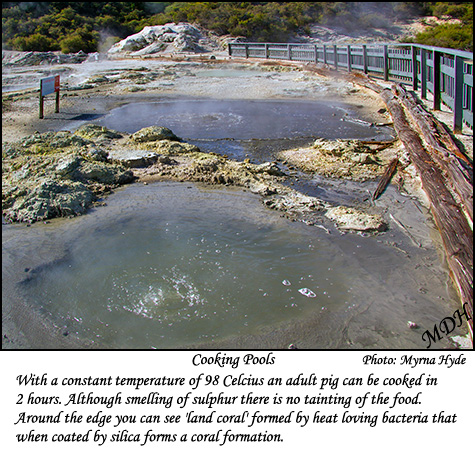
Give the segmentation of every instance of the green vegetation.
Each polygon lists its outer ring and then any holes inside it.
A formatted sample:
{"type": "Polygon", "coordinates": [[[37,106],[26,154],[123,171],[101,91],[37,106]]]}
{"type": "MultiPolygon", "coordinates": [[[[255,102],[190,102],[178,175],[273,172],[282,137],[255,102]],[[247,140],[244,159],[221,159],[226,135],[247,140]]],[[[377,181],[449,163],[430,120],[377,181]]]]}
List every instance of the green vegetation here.
{"type": "Polygon", "coordinates": [[[391,26],[394,20],[429,15],[458,19],[458,23],[436,26],[414,38],[411,42],[468,50],[473,50],[473,3],[423,2],[2,2],[2,46],[7,49],[44,51],[59,50],[66,53],[82,51],[87,52],[106,49],[119,40],[142,29],[145,25],[160,25],[170,22],[187,22],[196,23],[221,35],[241,36],[254,41],[285,42],[294,33],[307,33],[309,25],[315,23],[340,26],[349,29],[364,29],[391,26]]]}
{"type": "MultiPolygon", "coordinates": [[[[104,45],[111,44],[141,29],[147,24],[146,20],[153,16],[154,10],[146,8],[146,2],[2,2],[2,40],[4,47],[24,51],[37,50],[35,51],[60,50],[65,53],[74,53],[79,51],[90,52],[100,50],[104,45]]],[[[163,3],[164,9],[168,3],[163,3]]]]}
{"type": "Polygon", "coordinates": [[[429,13],[439,18],[449,17],[457,20],[458,22],[437,25],[415,36],[410,42],[426,45],[464,50],[473,52],[473,3],[457,3],[435,2],[427,4],[429,13]]]}

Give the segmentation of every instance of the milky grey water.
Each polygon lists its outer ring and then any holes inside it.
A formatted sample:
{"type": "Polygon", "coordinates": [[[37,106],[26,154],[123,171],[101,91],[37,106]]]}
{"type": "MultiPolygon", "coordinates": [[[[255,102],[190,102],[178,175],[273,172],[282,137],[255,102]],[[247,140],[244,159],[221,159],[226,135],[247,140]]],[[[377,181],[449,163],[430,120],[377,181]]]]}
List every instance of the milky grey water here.
{"type": "Polygon", "coordinates": [[[291,342],[300,346],[325,349],[343,347],[424,348],[420,334],[406,326],[409,320],[426,327],[449,313],[457,301],[450,300],[446,276],[433,247],[417,248],[398,231],[385,238],[341,235],[329,224],[330,236],[322,229],[291,222],[274,212],[265,209],[256,196],[236,189],[206,189],[197,185],[178,182],[128,186],[107,199],[108,205],[82,217],[34,225],[24,234],[25,226],[9,225],[3,228],[3,258],[12,263],[8,270],[25,276],[19,284],[21,296],[52,324],[71,337],[106,348],[171,348],[222,344],[226,347],[241,347],[246,336],[246,347],[284,348],[291,342]],[[387,244],[389,238],[398,242],[399,249],[387,244]]]}
{"type": "Polygon", "coordinates": [[[162,126],[170,128],[178,136],[188,142],[195,144],[204,151],[212,151],[227,155],[233,158],[242,159],[246,156],[252,156],[261,161],[271,158],[272,152],[309,142],[318,137],[333,139],[387,140],[393,137],[389,128],[374,126],[362,117],[362,113],[343,103],[322,100],[316,101],[292,100],[264,100],[194,99],[180,98],[178,99],[163,99],[159,102],[131,103],[112,110],[96,122],[111,129],[131,133],[148,126],[162,126]],[[270,144],[266,147],[262,140],[271,140],[270,144]]]}

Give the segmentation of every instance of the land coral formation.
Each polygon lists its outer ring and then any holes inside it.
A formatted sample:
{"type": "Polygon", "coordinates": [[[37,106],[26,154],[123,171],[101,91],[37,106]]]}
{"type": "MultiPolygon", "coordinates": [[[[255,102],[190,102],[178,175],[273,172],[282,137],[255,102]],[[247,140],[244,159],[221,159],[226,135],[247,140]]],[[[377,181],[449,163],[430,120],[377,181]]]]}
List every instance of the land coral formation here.
{"type": "Polygon", "coordinates": [[[198,147],[181,141],[169,128],[153,126],[143,129],[131,135],[113,131],[99,125],[85,124],[73,133],[66,131],[37,133],[14,143],[5,143],[3,147],[3,186],[2,205],[5,218],[10,221],[23,222],[44,221],[55,217],[83,215],[91,206],[104,204],[104,196],[116,187],[138,180],[144,183],[167,179],[242,187],[262,196],[264,204],[268,207],[278,210],[293,220],[299,220],[311,225],[322,224],[325,215],[342,229],[369,232],[383,231],[387,226],[382,217],[349,208],[342,210],[317,198],[302,194],[282,183],[287,176],[276,163],[253,164],[248,159],[242,162],[233,160],[219,154],[201,152],[198,147]]]}
{"type": "Polygon", "coordinates": [[[282,151],[279,156],[285,161],[308,173],[316,173],[324,176],[342,178],[357,181],[365,181],[381,176],[384,172],[384,157],[377,149],[387,145],[364,143],[358,140],[333,140],[317,139],[311,147],[282,151]]]}

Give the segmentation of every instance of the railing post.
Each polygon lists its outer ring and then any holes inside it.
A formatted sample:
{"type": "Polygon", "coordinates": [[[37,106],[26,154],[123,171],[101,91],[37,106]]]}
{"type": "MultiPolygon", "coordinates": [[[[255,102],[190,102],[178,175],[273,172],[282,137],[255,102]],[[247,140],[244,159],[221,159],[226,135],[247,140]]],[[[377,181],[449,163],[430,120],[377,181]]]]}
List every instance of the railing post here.
{"type": "Polygon", "coordinates": [[[291,46],[289,43],[287,47],[288,59],[288,60],[292,60],[291,51],[291,46]]]}
{"type": "Polygon", "coordinates": [[[421,96],[422,100],[427,98],[427,53],[425,49],[421,49],[420,57],[421,59],[421,96]]]}
{"type": "Polygon", "coordinates": [[[348,45],[347,48],[347,55],[348,67],[348,71],[350,74],[352,70],[351,57],[351,45],[348,45]]]}
{"type": "Polygon", "coordinates": [[[232,55],[232,44],[230,43],[228,43],[228,54],[230,58],[232,55]]]}
{"type": "Polygon", "coordinates": [[[440,110],[441,104],[441,54],[437,51],[433,49],[433,78],[434,76],[433,85],[433,108],[435,111],[440,110]]]}
{"type": "Polygon", "coordinates": [[[269,46],[266,42],[265,47],[265,56],[267,60],[269,57],[269,46]]]}
{"type": "Polygon", "coordinates": [[[454,111],[454,124],[453,126],[454,132],[461,132],[463,124],[463,82],[464,76],[463,72],[464,66],[464,62],[463,58],[459,56],[455,56],[455,88],[454,111]]]}
{"type": "Polygon", "coordinates": [[[318,64],[318,46],[316,45],[314,46],[315,56],[315,64],[318,64]]]}
{"type": "Polygon", "coordinates": [[[368,64],[367,49],[366,45],[363,45],[363,69],[365,74],[368,74],[368,64]]]}
{"type": "Polygon", "coordinates": [[[334,50],[334,60],[335,70],[338,70],[338,60],[337,45],[335,45],[333,46],[334,50]]]}
{"type": "Polygon", "coordinates": [[[389,79],[389,64],[388,51],[388,47],[389,46],[385,45],[383,47],[383,65],[384,81],[388,81],[389,79]]]}
{"type": "Polygon", "coordinates": [[[326,66],[327,62],[327,53],[326,44],[324,44],[323,47],[323,55],[324,63],[326,66]]]}
{"type": "Polygon", "coordinates": [[[416,46],[411,46],[412,66],[412,85],[413,91],[417,91],[418,87],[418,74],[417,55],[416,46]]]}
{"type": "Polygon", "coordinates": [[[245,57],[248,58],[249,58],[249,49],[248,44],[245,44],[245,57]]]}

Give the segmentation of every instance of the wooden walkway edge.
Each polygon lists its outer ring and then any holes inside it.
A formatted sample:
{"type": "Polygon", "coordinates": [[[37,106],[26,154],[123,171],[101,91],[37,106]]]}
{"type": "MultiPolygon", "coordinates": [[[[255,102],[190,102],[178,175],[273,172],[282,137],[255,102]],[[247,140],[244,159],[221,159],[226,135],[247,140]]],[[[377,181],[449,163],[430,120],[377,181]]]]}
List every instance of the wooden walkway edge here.
{"type": "MultiPolygon", "coordinates": [[[[471,212],[473,197],[473,188],[469,189],[470,181],[466,178],[470,171],[462,171],[459,166],[450,156],[437,154],[439,149],[434,149],[430,142],[423,143],[420,134],[410,124],[407,118],[403,104],[405,99],[401,100],[396,89],[392,90],[386,89],[380,91],[380,95],[386,104],[391,115],[399,138],[404,145],[421,178],[423,188],[429,198],[431,211],[441,236],[445,251],[450,274],[461,301],[462,307],[466,302],[468,315],[471,319],[467,322],[473,343],[473,232],[468,213],[471,212]],[[455,178],[452,170],[460,171],[455,178]],[[459,195],[454,196],[449,186],[459,195]]],[[[418,121],[417,116],[412,119],[418,121]]]]}
{"type": "Polygon", "coordinates": [[[473,168],[472,164],[464,154],[462,154],[449,134],[444,131],[439,125],[434,117],[422,107],[410,93],[406,92],[405,88],[401,85],[395,85],[395,93],[411,117],[412,121],[419,130],[425,141],[429,147],[431,157],[441,170],[447,182],[448,187],[467,217],[473,230],[473,168]]]}
{"type": "Polygon", "coordinates": [[[422,186],[429,199],[431,212],[441,236],[451,277],[463,308],[466,303],[469,320],[467,321],[471,338],[473,344],[473,164],[460,150],[455,142],[440,122],[416,101],[411,93],[407,93],[402,85],[393,85],[392,89],[385,88],[361,74],[351,74],[350,80],[360,85],[379,93],[393,119],[395,129],[400,140],[406,149],[421,178],[422,186]]]}

